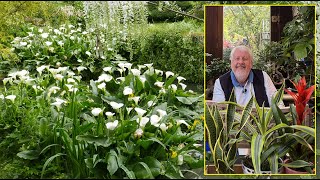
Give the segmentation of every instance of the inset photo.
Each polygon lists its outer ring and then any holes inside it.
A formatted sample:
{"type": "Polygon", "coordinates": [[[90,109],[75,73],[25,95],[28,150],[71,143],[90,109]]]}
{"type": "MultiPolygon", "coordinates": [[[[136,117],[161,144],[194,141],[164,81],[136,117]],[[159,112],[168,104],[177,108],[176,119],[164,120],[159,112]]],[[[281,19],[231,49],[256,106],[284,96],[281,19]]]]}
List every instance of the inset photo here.
{"type": "Polygon", "coordinates": [[[205,5],[205,147],[205,162],[204,167],[205,175],[230,174],[246,174],[263,175],[286,174],[315,175],[315,118],[316,110],[315,91],[316,85],[315,44],[315,5],[213,5],[205,5]]]}

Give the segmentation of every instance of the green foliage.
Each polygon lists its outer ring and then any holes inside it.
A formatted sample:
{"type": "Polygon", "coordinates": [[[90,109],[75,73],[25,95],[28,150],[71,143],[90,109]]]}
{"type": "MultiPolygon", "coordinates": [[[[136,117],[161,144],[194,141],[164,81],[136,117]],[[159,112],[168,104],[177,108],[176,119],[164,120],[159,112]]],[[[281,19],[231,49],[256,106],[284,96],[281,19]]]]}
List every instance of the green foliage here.
{"type": "Polygon", "coordinates": [[[165,24],[158,24],[149,26],[145,32],[139,36],[136,36],[134,40],[136,42],[141,42],[140,47],[138,47],[134,56],[140,64],[147,63],[152,63],[157,68],[167,71],[172,71],[181,75],[185,77],[190,81],[194,83],[202,84],[203,80],[203,37],[202,33],[199,33],[199,30],[191,24],[184,22],[179,23],[165,24]]]}

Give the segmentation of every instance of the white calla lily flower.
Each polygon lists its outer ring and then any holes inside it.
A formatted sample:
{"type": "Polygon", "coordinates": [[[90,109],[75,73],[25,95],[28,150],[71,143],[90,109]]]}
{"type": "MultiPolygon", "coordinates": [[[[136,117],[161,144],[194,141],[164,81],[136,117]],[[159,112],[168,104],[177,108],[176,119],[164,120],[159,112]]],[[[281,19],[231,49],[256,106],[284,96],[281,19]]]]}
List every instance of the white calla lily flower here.
{"type": "Polygon", "coordinates": [[[178,87],[174,84],[171,84],[170,87],[172,88],[173,92],[176,92],[177,88],[178,87]]]}
{"type": "Polygon", "coordinates": [[[159,123],[161,119],[160,117],[156,115],[152,115],[150,118],[150,121],[151,125],[158,127],[159,127],[159,123]]]}
{"type": "Polygon", "coordinates": [[[110,102],[110,104],[112,107],[112,108],[116,110],[120,108],[124,105],[123,103],[119,103],[115,102],[111,101],[113,102],[110,102]]]}
{"type": "Polygon", "coordinates": [[[142,117],[141,119],[139,118],[137,118],[137,123],[139,123],[139,126],[142,128],[144,128],[147,123],[149,122],[149,118],[147,117],[142,117]],[[139,121],[140,120],[140,123],[139,121]]]}
{"type": "Polygon", "coordinates": [[[126,107],[127,113],[127,114],[131,114],[130,113],[133,108],[130,108],[126,107]]]}
{"type": "Polygon", "coordinates": [[[141,73],[140,70],[136,69],[131,69],[132,74],[135,76],[140,76],[141,73]]]}
{"type": "Polygon", "coordinates": [[[163,74],[163,71],[161,70],[155,69],[155,73],[160,76],[164,75],[163,74]]]}
{"type": "Polygon", "coordinates": [[[129,86],[125,86],[127,87],[124,87],[123,93],[124,95],[128,95],[133,94],[133,91],[129,86]]]}
{"type": "Polygon", "coordinates": [[[112,80],[113,78],[111,75],[107,74],[103,74],[99,76],[97,82],[102,82],[103,81],[108,82],[112,80]]]}
{"type": "Polygon", "coordinates": [[[188,128],[190,125],[184,120],[177,120],[177,124],[178,126],[182,124],[185,124],[188,128]]]}
{"type": "Polygon", "coordinates": [[[163,110],[159,109],[157,109],[158,114],[159,112],[160,118],[161,118],[166,115],[167,115],[167,112],[163,110]]]}
{"type": "Polygon", "coordinates": [[[46,38],[50,35],[47,33],[42,33],[40,36],[45,39],[46,38]]]}
{"type": "Polygon", "coordinates": [[[110,122],[106,123],[106,128],[110,130],[114,130],[117,126],[118,124],[118,120],[113,121],[115,122],[110,122]]]}
{"type": "Polygon", "coordinates": [[[52,42],[48,41],[47,41],[44,43],[48,46],[51,46],[52,44],[52,42]]]}
{"type": "Polygon", "coordinates": [[[78,72],[80,73],[82,71],[87,69],[87,68],[83,66],[78,66],[80,67],[77,67],[78,72]]]}
{"type": "Polygon", "coordinates": [[[105,89],[106,85],[104,82],[100,84],[97,86],[99,89],[105,89]]]}
{"type": "Polygon", "coordinates": [[[141,72],[141,69],[145,68],[147,66],[143,65],[138,65],[138,68],[141,72]]]}
{"type": "Polygon", "coordinates": [[[111,73],[112,67],[105,67],[104,66],[103,71],[111,73]]]}
{"type": "Polygon", "coordinates": [[[170,71],[168,71],[164,74],[166,74],[166,79],[170,77],[170,76],[174,76],[174,73],[170,71]]]}
{"type": "Polygon", "coordinates": [[[99,115],[102,111],[102,109],[100,108],[93,108],[91,112],[94,116],[99,116],[99,115]]]}
{"type": "Polygon", "coordinates": [[[184,91],[185,89],[185,88],[188,86],[182,83],[179,83],[184,91]]]}
{"type": "Polygon", "coordinates": [[[187,80],[183,77],[181,76],[178,76],[177,79],[178,79],[178,83],[179,83],[183,80],[187,80]]]}
{"type": "Polygon", "coordinates": [[[140,117],[141,118],[147,111],[143,109],[136,107],[135,110],[137,113],[139,118],[140,117]]]}
{"type": "Polygon", "coordinates": [[[182,155],[178,155],[178,160],[177,165],[182,165],[183,163],[183,156],[182,155]]]}
{"type": "Polygon", "coordinates": [[[154,102],[152,101],[148,101],[147,104],[148,107],[151,107],[152,106],[154,102]]]}
{"type": "Polygon", "coordinates": [[[112,117],[116,114],[111,112],[107,111],[109,112],[105,112],[105,114],[108,118],[111,117],[112,117]]]}
{"type": "Polygon", "coordinates": [[[161,88],[163,87],[164,82],[163,82],[158,81],[153,84],[161,88]]]}
{"type": "Polygon", "coordinates": [[[135,131],[134,136],[136,138],[140,138],[143,134],[143,130],[140,128],[139,128],[135,131]]]}
{"type": "Polygon", "coordinates": [[[162,131],[165,131],[169,128],[163,123],[161,123],[159,127],[162,131]]]}
{"type": "Polygon", "coordinates": [[[4,98],[11,100],[13,103],[16,97],[16,95],[9,95],[4,98]]]}
{"type": "Polygon", "coordinates": [[[68,78],[67,81],[67,83],[76,83],[76,81],[72,78],[68,78]]]}
{"type": "Polygon", "coordinates": [[[133,100],[137,106],[140,99],[140,97],[138,96],[134,96],[136,97],[129,97],[128,99],[129,101],[133,100]]]}
{"type": "Polygon", "coordinates": [[[154,64],[152,63],[150,64],[143,64],[147,67],[148,67],[149,70],[152,66],[154,64]]]}
{"type": "Polygon", "coordinates": [[[143,86],[146,80],[145,76],[139,76],[140,79],[143,84],[143,86]]]}

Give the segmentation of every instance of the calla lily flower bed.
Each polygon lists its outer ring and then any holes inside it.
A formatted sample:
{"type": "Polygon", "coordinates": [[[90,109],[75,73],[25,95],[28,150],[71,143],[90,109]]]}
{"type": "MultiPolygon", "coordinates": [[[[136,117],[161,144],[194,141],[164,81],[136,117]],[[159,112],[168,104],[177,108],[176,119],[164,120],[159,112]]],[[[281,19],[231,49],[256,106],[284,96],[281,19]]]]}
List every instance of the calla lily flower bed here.
{"type": "MultiPolygon", "coordinates": [[[[59,30],[55,29],[47,33],[42,30],[36,33],[29,33],[28,37],[16,38],[13,43],[17,54],[23,59],[26,69],[12,70],[3,80],[3,86],[0,90],[0,130],[2,130],[0,147],[3,157],[17,159],[24,168],[13,176],[20,178],[83,178],[183,178],[188,174],[197,174],[192,169],[203,168],[203,96],[192,91],[183,83],[186,79],[170,71],[164,72],[154,68],[152,64],[134,65],[126,61],[107,60],[102,58],[103,64],[108,64],[98,67],[93,66],[97,59],[89,49],[77,49],[81,43],[85,47],[90,46],[90,31],[73,30],[69,35],[64,35],[66,29],[64,25],[59,30]],[[88,71],[100,75],[89,80],[85,76],[88,71]],[[73,63],[73,58],[77,56],[78,60],[73,63]],[[56,37],[51,37],[49,33],[54,33],[56,37]]],[[[3,169],[10,169],[6,165],[3,169]]],[[[11,163],[10,159],[7,164],[11,163]]]]}

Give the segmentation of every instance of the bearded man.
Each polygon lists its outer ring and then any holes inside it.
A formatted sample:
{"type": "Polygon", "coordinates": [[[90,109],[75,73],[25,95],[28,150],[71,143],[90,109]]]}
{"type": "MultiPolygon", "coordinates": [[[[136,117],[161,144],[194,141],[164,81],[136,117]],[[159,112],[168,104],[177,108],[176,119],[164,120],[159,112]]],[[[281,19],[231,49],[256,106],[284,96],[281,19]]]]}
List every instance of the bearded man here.
{"type": "MultiPolygon", "coordinates": [[[[233,89],[235,94],[236,102],[244,107],[248,102],[253,94],[254,95],[260,107],[264,104],[264,107],[270,107],[272,97],[277,91],[269,75],[265,72],[261,70],[256,69],[252,69],[253,65],[253,58],[252,51],[248,47],[244,46],[238,46],[233,48],[230,55],[231,65],[231,71],[226,73],[221,76],[215,81],[213,93],[213,102],[220,102],[224,101],[229,100],[231,93],[233,89]]],[[[282,101],[280,101],[280,105],[284,105],[282,101]]]]}

